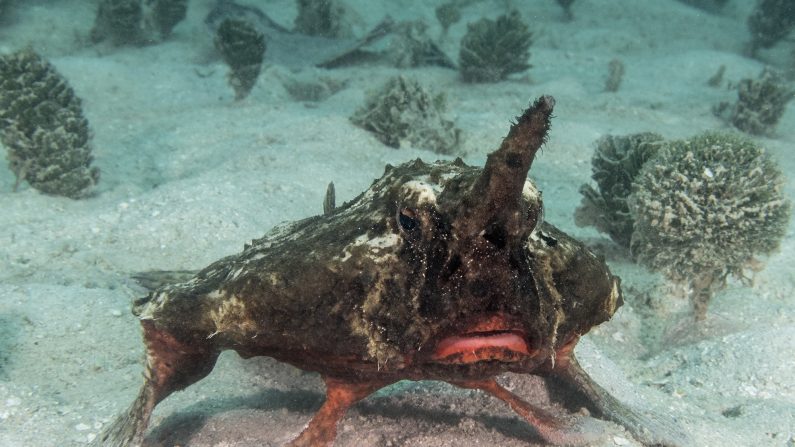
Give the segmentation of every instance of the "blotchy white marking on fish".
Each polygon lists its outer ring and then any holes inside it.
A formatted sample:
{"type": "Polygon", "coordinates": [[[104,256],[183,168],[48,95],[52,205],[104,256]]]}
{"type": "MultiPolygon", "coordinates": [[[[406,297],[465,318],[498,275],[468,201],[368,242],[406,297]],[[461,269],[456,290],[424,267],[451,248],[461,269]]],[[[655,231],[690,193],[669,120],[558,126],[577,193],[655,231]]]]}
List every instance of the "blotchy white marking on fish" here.
{"type": "Polygon", "coordinates": [[[404,192],[404,195],[408,195],[412,192],[417,192],[417,205],[432,204],[430,205],[436,204],[437,190],[438,189],[433,187],[438,185],[426,183],[425,181],[419,180],[412,180],[403,184],[402,189],[407,192],[404,192]]]}
{"type": "Polygon", "coordinates": [[[530,202],[535,202],[539,200],[541,195],[540,191],[528,180],[524,184],[522,192],[522,197],[526,200],[530,202]]]}

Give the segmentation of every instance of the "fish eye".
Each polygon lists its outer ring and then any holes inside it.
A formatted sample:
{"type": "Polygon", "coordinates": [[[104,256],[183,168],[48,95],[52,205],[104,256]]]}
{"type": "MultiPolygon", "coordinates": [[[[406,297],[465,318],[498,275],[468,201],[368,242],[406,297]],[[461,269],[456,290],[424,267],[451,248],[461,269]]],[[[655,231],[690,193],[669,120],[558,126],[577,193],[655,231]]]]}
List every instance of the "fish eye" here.
{"type": "Polygon", "coordinates": [[[416,211],[410,208],[401,208],[398,212],[397,220],[401,229],[405,231],[409,232],[413,231],[419,227],[419,220],[416,211]]]}

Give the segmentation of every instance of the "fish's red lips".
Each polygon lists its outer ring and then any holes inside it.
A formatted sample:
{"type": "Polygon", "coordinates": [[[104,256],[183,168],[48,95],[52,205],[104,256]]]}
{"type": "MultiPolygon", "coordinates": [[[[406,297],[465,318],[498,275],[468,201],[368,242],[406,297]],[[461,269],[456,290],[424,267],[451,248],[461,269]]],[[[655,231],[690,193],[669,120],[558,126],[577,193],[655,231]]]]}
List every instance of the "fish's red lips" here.
{"type": "Polygon", "coordinates": [[[457,334],[442,338],[437,344],[430,358],[433,362],[464,364],[487,361],[517,362],[531,355],[526,340],[526,334],[512,324],[501,313],[482,318],[477,322],[457,334]]]}

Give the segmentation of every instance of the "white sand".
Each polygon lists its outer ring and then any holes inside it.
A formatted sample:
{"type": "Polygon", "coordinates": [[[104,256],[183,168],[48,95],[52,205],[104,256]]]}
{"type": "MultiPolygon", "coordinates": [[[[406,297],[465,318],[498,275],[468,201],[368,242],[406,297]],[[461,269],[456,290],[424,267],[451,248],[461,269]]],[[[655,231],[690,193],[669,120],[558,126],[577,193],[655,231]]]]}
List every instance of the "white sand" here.
{"type": "MultiPolygon", "coordinates": [[[[94,15],[93,2],[21,1],[0,27],[0,51],[9,52],[30,44],[51,60],[83,99],[102,176],[96,197],[78,201],[41,195],[26,185],[14,194],[12,173],[0,170],[0,446],[80,446],[90,439],[132,400],[140,383],[142,351],[138,324],[129,312],[130,300],[144,293],[128,276],[144,269],[197,269],[240,248],[278,223],[320,213],[326,183],[335,181],[338,201],[353,198],[383,172],[384,164],[439,156],[419,149],[390,149],[347,121],[368,91],[399,71],[384,66],[339,69],[324,74],[349,81],[347,88],[323,102],[309,105],[292,101],[277,80],[288,71],[273,66],[266,68],[249,98],[237,104],[225,79],[226,68],[212,55],[211,38],[202,25],[210,0],[193,0],[189,16],[167,43],[139,49],[85,46],[94,15]]],[[[549,141],[530,172],[544,193],[547,220],[590,243],[610,247],[609,241],[592,229],[576,228],[572,215],[580,199],[578,187],[589,180],[593,143],[599,136],[652,130],[672,139],[726,126],[709,111],[717,101],[734,99],[733,91],[706,87],[706,80],[723,64],[728,82],[758,74],[764,63],[742,56],[750,1],[736,0],[718,17],[670,0],[583,0],[574,3],[575,21],[566,24],[555,2],[538,0],[522,10],[535,33],[529,76],[493,85],[463,85],[453,70],[426,68],[407,71],[433,88],[446,91],[457,124],[465,130],[464,161],[479,165],[505,134],[509,121],[539,94],[553,94],[558,102],[549,141]],[[602,93],[608,61],[618,56],[628,69],[618,93],[602,93]]],[[[795,298],[794,241],[792,225],[779,253],[771,257],[751,288],[735,282],[715,297],[705,326],[694,329],[683,301],[669,297],[661,278],[609,251],[611,268],[623,277],[627,304],[612,320],[593,331],[578,347],[579,357],[596,379],[636,406],[676,416],[698,446],[793,445],[795,429],[795,298]],[[640,312],[644,296],[658,304],[657,310],[640,312]]],[[[227,352],[209,378],[163,402],[154,415],[149,446],[279,446],[299,433],[322,399],[319,377],[267,360],[244,361],[227,352]]],[[[367,400],[353,409],[341,424],[338,446],[537,445],[531,430],[494,399],[437,383],[404,384],[367,400]]],[[[787,194],[795,197],[795,111],[790,107],[773,139],[758,138],[789,176],[787,194]]],[[[379,8],[353,1],[357,30],[373,25],[386,12],[399,19],[424,17],[438,34],[432,6],[404,0],[379,8]]],[[[468,20],[502,11],[507,1],[492,1],[468,8],[466,19],[452,28],[445,47],[452,56],[468,20]]],[[[295,12],[291,1],[281,0],[263,8],[288,26],[295,12]]],[[[628,433],[608,423],[604,445],[638,445],[628,433]]],[[[503,379],[523,394],[546,392],[531,379],[512,376],[503,379]]],[[[788,43],[762,55],[785,69],[788,43]]]]}

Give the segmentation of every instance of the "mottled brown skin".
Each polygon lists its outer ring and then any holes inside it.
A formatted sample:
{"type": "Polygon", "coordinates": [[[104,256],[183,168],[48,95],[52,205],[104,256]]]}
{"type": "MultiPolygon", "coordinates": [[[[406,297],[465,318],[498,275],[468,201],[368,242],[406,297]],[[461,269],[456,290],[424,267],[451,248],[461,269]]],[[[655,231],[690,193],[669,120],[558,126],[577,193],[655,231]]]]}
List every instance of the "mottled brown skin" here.
{"type": "Polygon", "coordinates": [[[574,422],[557,419],[499,386],[494,376],[507,371],[536,374],[566,382],[581,391],[599,413],[626,426],[642,443],[671,445],[683,443],[674,428],[626,408],[591,380],[576,362],[572,351],[581,334],[610,318],[621,303],[619,282],[600,259],[579,243],[543,220],[541,195],[526,178],[534,156],[546,138],[554,100],[543,96],[526,110],[482,169],[468,166],[461,161],[427,164],[419,160],[396,167],[388,166],[384,175],[360,196],[338,208],[328,205],[325,214],[278,227],[266,236],[247,245],[242,253],[219,260],[183,283],[161,287],[135,303],[134,310],[141,320],[147,352],[145,383],[135,403],[96,442],[104,446],[128,446],[141,444],[153,407],[171,393],[198,381],[210,372],[219,353],[230,348],[244,357],[268,356],[306,370],[319,372],[327,385],[327,401],[291,446],[332,446],[337,424],[349,407],[379,389],[400,380],[442,380],[461,387],[480,389],[506,402],[548,442],[556,444],[585,444],[602,434],[583,419],[574,422]]]}

